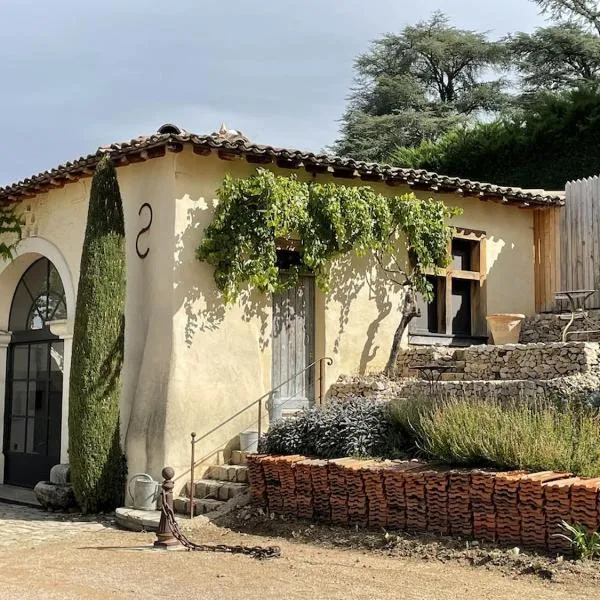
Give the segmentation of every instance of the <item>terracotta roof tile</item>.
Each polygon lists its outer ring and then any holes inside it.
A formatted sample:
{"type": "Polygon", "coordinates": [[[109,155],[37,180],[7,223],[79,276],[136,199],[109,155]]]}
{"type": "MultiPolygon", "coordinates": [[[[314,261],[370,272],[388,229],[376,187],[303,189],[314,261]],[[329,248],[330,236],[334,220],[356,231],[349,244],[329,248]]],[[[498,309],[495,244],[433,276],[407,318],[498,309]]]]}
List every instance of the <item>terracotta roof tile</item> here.
{"type": "Polygon", "coordinates": [[[173,125],[164,125],[153,135],[139,137],[101,147],[94,153],[66,163],[13,184],[0,188],[0,203],[14,202],[25,196],[31,196],[91,174],[102,156],[107,153],[111,154],[118,166],[136,160],[143,160],[164,155],[165,151],[178,151],[185,145],[192,145],[198,153],[217,151],[246,158],[251,162],[277,162],[282,166],[329,172],[339,176],[385,181],[390,184],[406,184],[418,189],[423,188],[433,191],[443,191],[469,195],[474,195],[504,203],[524,206],[560,206],[564,204],[564,193],[502,186],[443,175],[427,171],[368,162],[348,158],[252,143],[237,131],[232,137],[223,131],[208,135],[199,135],[187,132],[173,125]]]}

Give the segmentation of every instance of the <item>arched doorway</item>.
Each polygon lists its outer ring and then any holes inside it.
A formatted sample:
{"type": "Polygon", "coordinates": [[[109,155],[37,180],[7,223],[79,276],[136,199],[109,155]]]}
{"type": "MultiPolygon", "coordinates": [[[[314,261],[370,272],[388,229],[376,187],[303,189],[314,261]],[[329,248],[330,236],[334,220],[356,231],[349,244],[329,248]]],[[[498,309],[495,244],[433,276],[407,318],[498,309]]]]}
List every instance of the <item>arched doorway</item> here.
{"type": "Polygon", "coordinates": [[[50,468],[60,461],[64,359],[64,342],[50,331],[49,322],[65,319],[67,315],[65,293],[61,279],[54,265],[47,258],[40,258],[27,269],[21,278],[13,296],[9,320],[10,342],[8,353],[4,440],[5,469],[4,481],[9,484],[33,487],[37,481],[48,479],[50,468]]]}

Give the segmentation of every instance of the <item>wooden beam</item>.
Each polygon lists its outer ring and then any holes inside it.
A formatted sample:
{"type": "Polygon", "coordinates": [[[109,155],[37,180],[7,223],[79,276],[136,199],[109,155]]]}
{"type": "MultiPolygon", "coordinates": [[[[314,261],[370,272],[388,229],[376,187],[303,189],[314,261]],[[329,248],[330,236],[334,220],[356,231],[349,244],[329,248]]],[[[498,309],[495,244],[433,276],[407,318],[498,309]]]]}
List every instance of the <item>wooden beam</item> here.
{"type": "Polygon", "coordinates": [[[315,163],[305,162],[304,169],[309,173],[315,175],[328,173],[330,171],[330,167],[326,165],[317,164],[315,163]]]}
{"type": "Polygon", "coordinates": [[[303,166],[303,162],[299,159],[290,159],[281,157],[276,159],[276,165],[281,168],[292,169],[298,169],[303,166]]]}
{"type": "Polygon", "coordinates": [[[211,154],[213,149],[209,148],[211,147],[201,146],[194,144],[193,147],[193,153],[202,156],[207,156],[211,154]]]}
{"type": "Polygon", "coordinates": [[[253,154],[247,153],[245,156],[247,162],[251,164],[269,164],[273,162],[273,157],[268,154],[253,154]]]}
{"type": "Polygon", "coordinates": [[[150,148],[146,150],[148,158],[155,158],[162,157],[166,155],[166,149],[164,145],[160,146],[159,146],[152,148],[150,148]]]}
{"type": "Polygon", "coordinates": [[[129,164],[133,164],[143,162],[145,162],[145,160],[142,156],[140,151],[136,153],[129,154],[128,153],[127,158],[129,164]]]}
{"type": "Polygon", "coordinates": [[[219,158],[222,160],[229,161],[233,161],[238,160],[242,158],[242,154],[239,152],[232,151],[228,151],[221,149],[219,149],[217,153],[219,158]]]}
{"type": "Polygon", "coordinates": [[[356,169],[345,169],[333,166],[333,176],[338,178],[351,179],[358,177],[358,173],[356,169]]]}
{"type": "Polygon", "coordinates": [[[445,334],[452,334],[452,311],[453,307],[452,302],[452,275],[448,272],[446,276],[445,297],[445,334]]]}
{"type": "Polygon", "coordinates": [[[452,277],[458,279],[467,280],[480,281],[480,271],[452,270],[448,270],[448,274],[452,277]]]}
{"type": "Polygon", "coordinates": [[[382,181],[384,178],[383,174],[377,173],[363,173],[360,177],[361,180],[366,181],[378,182],[382,181]]]}
{"type": "Polygon", "coordinates": [[[174,153],[178,153],[182,152],[183,148],[183,144],[178,142],[171,142],[167,143],[166,147],[168,151],[174,153]]]}
{"type": "Polygon", "coordinates": [[[461,227],[456,227],[455,230],[454,237],[462,239],[470,239],[479,241],[479,239],[486,236],[486,232],[482,230],[478,230],[461,227]]]}

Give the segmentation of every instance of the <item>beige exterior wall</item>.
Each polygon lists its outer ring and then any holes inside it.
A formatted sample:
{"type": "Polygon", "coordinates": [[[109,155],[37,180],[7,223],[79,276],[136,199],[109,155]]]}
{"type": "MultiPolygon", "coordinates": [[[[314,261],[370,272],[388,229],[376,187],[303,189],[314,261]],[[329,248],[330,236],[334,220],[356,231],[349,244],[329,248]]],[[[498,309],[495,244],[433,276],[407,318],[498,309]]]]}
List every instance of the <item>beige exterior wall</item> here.
{"type": "MultiPolygon", "coordinates": [[[[241,299],[236,306],[224,307],[216,291],[211,267],[196,260],[194,254],[213,215],[217,189],[226,173],[236,176],[249,176],[256,168],[243,160],[228,162],[214,156],[200,157],[185,147],[183,152],[118,169],[126,221],[128,286],[126,316],[126,348],[123,378],[122,430],[130,474],[147,471],[158,479],[162,467],[171,463],[180,479],[186,478],[189,467],[189,433],[195,431],[200,439],[196,446],[198,462],[221,460],[223,448],[235,447],[239,432],[256,425],[259,398],[263,406],[271,386],[271,299],[256,293],[241,299]],[[153,226],[139,238],[140,249],[151,249],[143,261],[135,252],[137,234],[148,222],[147,212],[137,213],[144,202],[152,204],[153,226]]],[[[316,357],[331,356],[335,363],[328,371],[328,385],[341,374],[376,371],[384,366],[399,316],[400,298],[383,284],[374,264],[366,258],[348,258],[334,265],[331,292],[316,295],[316,357]]],[[[446,194],[440,198],[465,209],[455,224],[487,232],[487,312],[522,312],[530,315],[534,310],[533,212],[446,194]]],[[[47,241],[61,251],[76,290],[91,179],[86,179],[27,201],[35,220],[28,233],[47,241]]],[[[0,329],[7,324],[10,289],[7,273],[23,272],[16,263],[8,268],[0,264],[0,329]]],[[[384,194],[402,194],[410,190],[382,185],[376,186],[384,194]]]]}

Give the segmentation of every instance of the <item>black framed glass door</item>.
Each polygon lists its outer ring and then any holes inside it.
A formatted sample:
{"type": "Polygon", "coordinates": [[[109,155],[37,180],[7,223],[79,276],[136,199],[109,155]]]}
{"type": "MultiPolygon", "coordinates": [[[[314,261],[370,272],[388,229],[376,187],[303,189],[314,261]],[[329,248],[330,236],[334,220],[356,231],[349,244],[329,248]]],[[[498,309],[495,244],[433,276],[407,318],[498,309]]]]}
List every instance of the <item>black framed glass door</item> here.
{"type": "Polygon", "coordinates": [[[5,483],[33,488],[38,481],[49,479],[50,468],[60,462],[63,381],[64,343],[50,331],[49,322],[66,317],[66,308],[62,283],[56,270],[49,260],[42,258],[31,265],[21,279],[14,294],[9,323],[12,336],[8,351],[7,378],[4,431],[5,483]]]}
{"type": "Polygon", "coordinates": [[[9,382],[5,436],[5,482],[9,484],[32,487],[39,481],[47,479],[52,466],[60,462],[60,446],[62,407],[63,367],[63,341],[32,343],[18,343],[10,346],[9,355],[9,382]]]}

